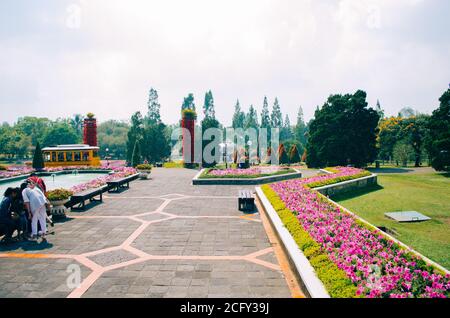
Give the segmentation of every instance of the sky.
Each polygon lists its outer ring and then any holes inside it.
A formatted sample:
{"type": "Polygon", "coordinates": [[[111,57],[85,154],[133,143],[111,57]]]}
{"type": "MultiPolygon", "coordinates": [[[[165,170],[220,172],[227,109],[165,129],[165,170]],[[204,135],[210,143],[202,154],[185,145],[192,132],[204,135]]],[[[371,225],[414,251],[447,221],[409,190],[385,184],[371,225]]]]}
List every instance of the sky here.
{"type": "Polygon", "coordinates": [[[212,90],[218,119],[225,124],[230,124],[235,103],[239,98],[242,109],[247,110],[252,103],[260,114],[264,96],[268,96],[270,107],[277,96],[283,113],[289,115],[291,123],[295,123],[298,109],[302,105],[307,121],[312,117],[317,106],[323,104],[329,95],[351,93],[361,88],[367,92],[369,105],[374,106],[378,98],[387,115],[396,115],[401,108],[408,106],[426,114],[438,107],[438,99],[450,84],[450,1],[444,0],[169,0],[162,1],[142,0],[1,0],[0,5],[0,121],[14,122],[21,116],[35,116],[53,118],[71,116],[76,113],[94,112],[100,121],[111,119],[128,119],[136,111],[146,112],[148,92],[151,86],[159,92],[162,120],[170,124],[179,121],[182,98],[193,92],[197,109],[202,109],[205,91],[212,90]]]}

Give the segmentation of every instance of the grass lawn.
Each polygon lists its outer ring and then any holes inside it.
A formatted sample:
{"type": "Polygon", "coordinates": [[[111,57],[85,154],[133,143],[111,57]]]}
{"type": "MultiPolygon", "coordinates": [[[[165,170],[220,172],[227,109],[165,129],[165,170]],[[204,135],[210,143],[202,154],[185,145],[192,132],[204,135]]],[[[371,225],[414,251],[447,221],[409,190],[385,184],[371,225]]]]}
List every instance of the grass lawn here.
{"type": "Polygon", "coordinates": [[[376,226],[384,226],[398,233],[395,237],[406,244],[448,269],[450,268],[450,174],[427,173],[423,174],[378,174],[378,185],[370,188],[348,194],[344,194],[333,197],[335,201],[362,217],[376,226]],[[383,213],[395,211],[417,211],[432,218],[430,221],[411,223],[399,223],[385,217],[383,213]]]}

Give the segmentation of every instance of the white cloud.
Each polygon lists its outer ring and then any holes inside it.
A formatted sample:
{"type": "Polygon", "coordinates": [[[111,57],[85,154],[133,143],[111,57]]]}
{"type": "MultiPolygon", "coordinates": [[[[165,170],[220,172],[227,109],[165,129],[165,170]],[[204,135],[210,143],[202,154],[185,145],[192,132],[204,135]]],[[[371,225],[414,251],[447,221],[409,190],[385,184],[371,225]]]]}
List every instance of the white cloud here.
{"type": "Polygon", "coordinates": [[[230,122],[235,100],[239,97],[245,109],[252,103],[260,110],[264,94],[273,100],[278,95],[284,113],[288,113],[293,122],[299,105],[304,106],[306,118],[312,116],[316,105],[323,103],[329,94],[352,92],[359,88],[367,90],[371,105],[379,98],[389,113],[395,113],[406,104],[428,112],[436,106],[439,95],[447,87],[449,63],[448,57],[449,47],[438,43],[425,42],[406,31],[409,23],[414,23],[414,16],[428,3],[418,0],[356,0],[326,1],[294,0],[277,1],[273,0],[219,1],[208,0],[176,1],[72,0],[61,11],[35,12],[41,22],[52,27],[44,34],[26,31],[0,39],[0,70],[6,79],[0,81],[0,88],[22,85],[25,98],[14,91],[10,96],[0,98],[0,105],[14,108],[6,118],[11,121],[29,111],[54,117],[80,112],[95,111],[100,119],[127,118],[136,110],[144,111],[149,86],[159,89],[163,119],[171,123],[177,121],[181,102],[188,93],[194,92],[199,109],[206,90],[212,89],[216,100],[217,114],[222,122],[230,122]]]}

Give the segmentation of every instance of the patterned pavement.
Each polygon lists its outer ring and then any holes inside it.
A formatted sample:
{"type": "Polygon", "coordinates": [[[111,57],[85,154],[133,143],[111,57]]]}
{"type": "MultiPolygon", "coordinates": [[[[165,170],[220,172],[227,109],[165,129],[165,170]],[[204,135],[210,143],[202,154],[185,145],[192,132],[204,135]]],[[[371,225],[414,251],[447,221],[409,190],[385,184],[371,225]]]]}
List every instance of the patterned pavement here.
{"type": "Polygon", "coordinates": [[[279,253],[274,253],[274,245],[268,238],[259,213],[245,214],[237,210],[237,196],[240,186],[193,186],[190,181],[198,171],[183,169],[154,169],[151,180],[138,180],[131,183],[131,189],[118,194],[107,194],[102,204],[93,204],[86,212],[70,212],[66,221],[55,225],[55,235],[49,236],[47,244],[29,242],[0,247],[0,297],[197,297],[284,297],[299,296],[292,289],[279,260],[279,253]],[[74,265],[78,265],[81,271],[78,287],[71,286],[74,265]]]}

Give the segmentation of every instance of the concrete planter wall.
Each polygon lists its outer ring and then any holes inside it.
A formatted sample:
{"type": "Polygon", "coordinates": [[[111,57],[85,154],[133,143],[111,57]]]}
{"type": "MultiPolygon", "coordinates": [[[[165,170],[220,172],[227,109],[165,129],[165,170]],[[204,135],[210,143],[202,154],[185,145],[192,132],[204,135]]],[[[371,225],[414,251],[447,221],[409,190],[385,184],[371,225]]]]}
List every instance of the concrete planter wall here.
{"type": "Polygon", "coordinates": [[[203,173],[205,169],[203,169],[193,178],[192,183],[194,185],[257,185],[264,184],[286,180],[292,179],[301,178],[302,176],[301,172],[295,169],[293,169],[297,172],[278,175],[262,177],[258,178],[205,178],[203,179],[198,177],[203,173]]]}
{"type": "Polygon", "coordinates": [[[364,188],[371,185],[377,184],[377,174],[372,174],[372,175],[352,180],[345,181],[316,188],[313,188],[322,194],[331,197],[335,195],[352,191],[359,189],[364,188]]]}
{"type": "Polygon", "coordinates": [[[309,297],[316,298],[330,298],[329,294],[321,281],[317,276],[314,269],[293,238],[279,217],[277,212],[273,208],[270,202],[265,195],[260,187],[256,187],[256,191],[257,195],[276,233],[282,244],[284,249],[288,256],[293,269],[298,280],[309,297]]]}

